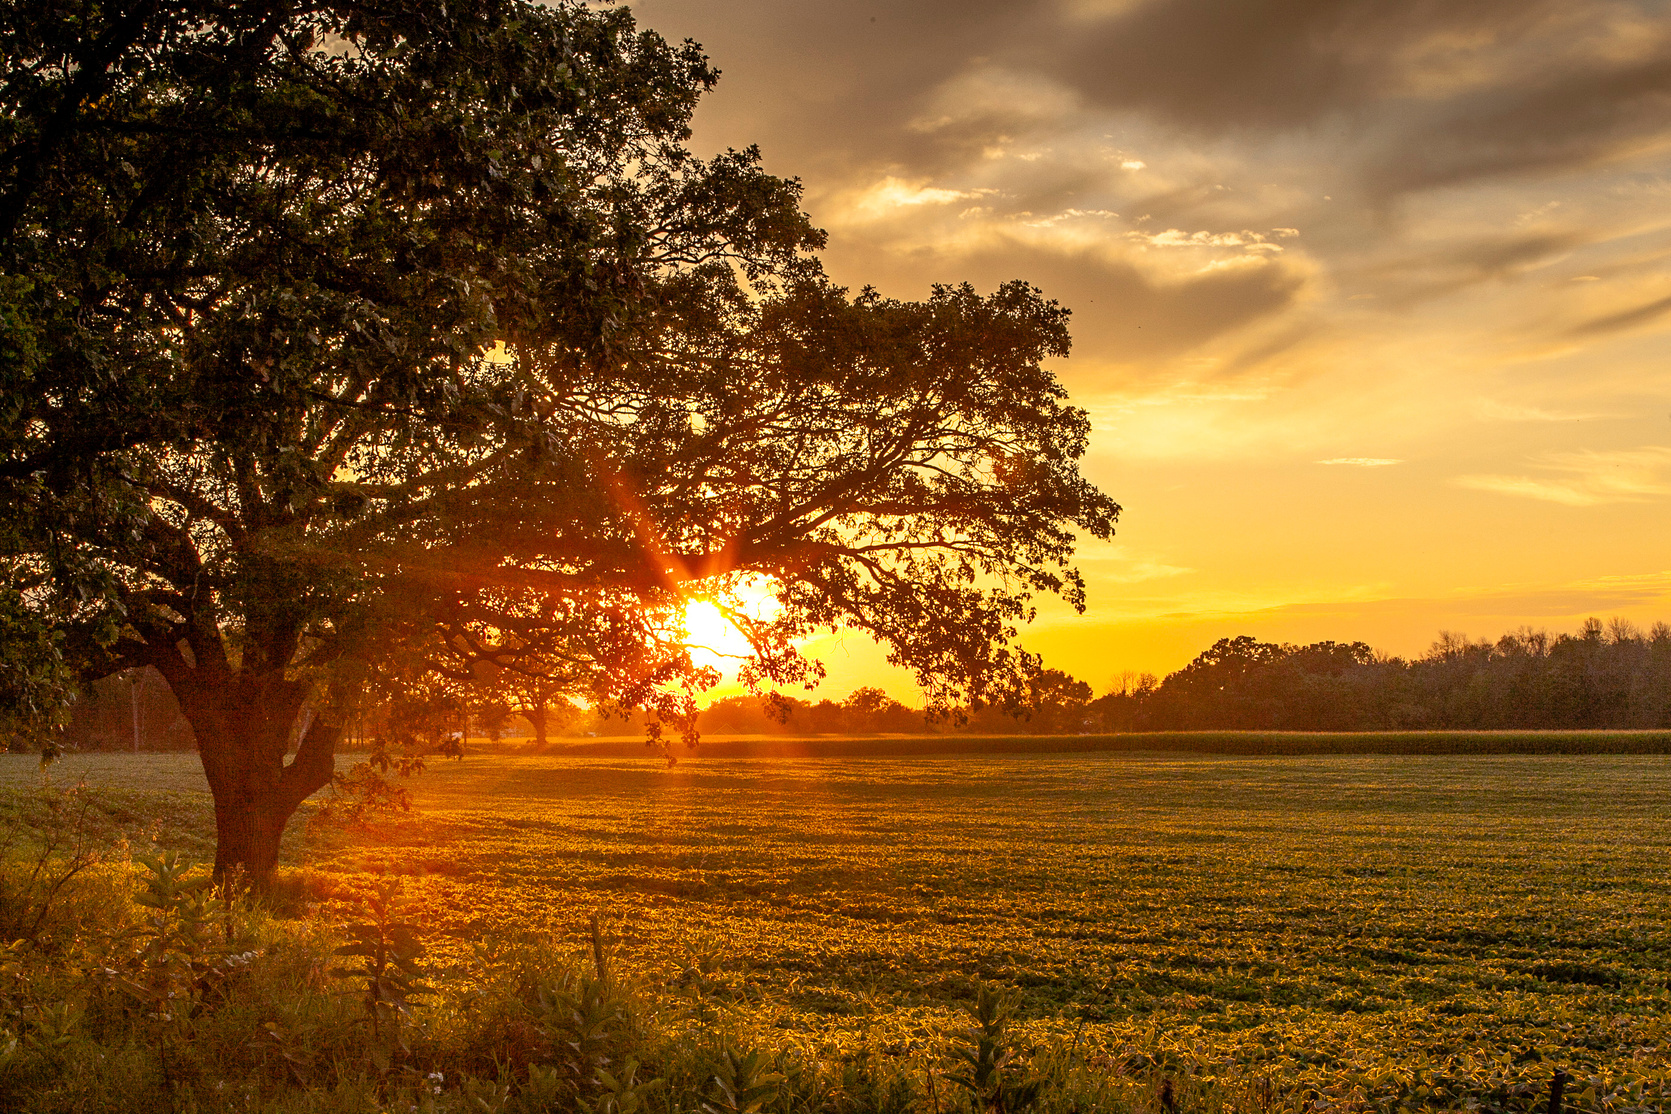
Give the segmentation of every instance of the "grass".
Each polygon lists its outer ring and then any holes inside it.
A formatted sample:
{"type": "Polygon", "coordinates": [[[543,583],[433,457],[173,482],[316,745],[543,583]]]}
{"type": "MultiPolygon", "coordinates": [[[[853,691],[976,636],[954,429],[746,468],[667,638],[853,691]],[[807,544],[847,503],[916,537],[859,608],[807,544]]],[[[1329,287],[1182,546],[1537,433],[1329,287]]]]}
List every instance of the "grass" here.
{"type": "MultiPolygon", "coordinates": [[[[294,833],[285,858],[318,907],[312,923],[349,920],[387,872],[405,879],[436,970],[467,971],[487,946],[580,948],[590,914],[602,910],[623,963],[659,1002],[677,1002],[691,1030],[835,1063],[861,1049],[909,1069],[920,1101],[983,984],[1015,993],[1019,1039],[1041,1059],[1130,1081],[1161,1072],[1201,1087],[1232,1086],[1242,1109],[1257,1109],[1262,1086],[1315,1103],[1393,1109],[1529,1102],[1557,1065],[1573,1071],[1579,1107],[1612,1112],[1664,1108],[1671,1035],[1671,759],[1648,755],[1367,756],[1234,758],[1100,753],[762,761],[704,757],[671,767],[645,758],[477,756],[434,766],[413,786],[417,814],[305,849],[294,833]]],[[[97,795],[107,836],[209,851],[210,811],[194,756],[72,756],[53,776],[114,787],[97,795]]],[[[0,785],[37,779],[32,759],[0,762],[0,785]]]]}

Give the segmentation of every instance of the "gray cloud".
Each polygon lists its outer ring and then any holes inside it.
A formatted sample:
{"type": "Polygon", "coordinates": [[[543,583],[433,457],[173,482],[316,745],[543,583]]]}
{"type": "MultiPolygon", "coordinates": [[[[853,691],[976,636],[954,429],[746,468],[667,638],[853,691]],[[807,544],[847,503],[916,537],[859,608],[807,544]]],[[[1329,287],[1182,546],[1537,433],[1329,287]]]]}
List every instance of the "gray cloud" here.
{"type": "Polygon", "coordinates": [[[1574,5],[1553,0],[1409,0],[1391,5],[1380,0],[1149,0],[1099,24],[1077,40],[1063,67],[1085,91],[1108,104],[1159,113],[1186,127],[1211,133],[1238,127],[1292,127],[1365,106],[1381,98],[1406,92],[1421,71],[1463,68],[1482,47],[1500,50],[1545,28],[1553,11],[1570,11],[1574,5]]]}
{"type": "Polygon", "coordinates": [[[1589,242],[1591,235],[1574,229],[1482,237],[1442,244],[1422,251],[1406,253],[1341,276],[1350,284],[1365,283],[1378,287],[1393,303],[1405,306],[1449,294],[1480,283],[1507,280],[1589,242]]]}
{"type": "Polygon", "coordinates": [[[981,254],[959,260],[960,270],[984,287],[1022,273],[1075,310],[1071,325],[1078,350],[1084,353],[1117,353],[1122,362],[1163,358],[1191,351],[1224,335],[1280,313],[1292,306],[1304,291],[1306,276],[1278,259],[1251,266],[1211,270],[1172,281],[1158,281],[1131,264],[1092,254],[1010,250],[1000,254],[981,254]]]}
{"type": "Polygon", "coordinates": [[[829,254],[832,270],[837,276],[851,272],[903,296],[920,296],[930,281],[969,281],[984,291],[1021,276],[1073,310],[1071,325],[1076,357],[1063,368],[1067,379],[1080,386],[1099,390],[1104,384],[1085,378],[1111,355],[1127,368],[1183,354],[1288,311],[1305,293],[1310,276],[1279,257],[1253,265],[1211,270],[1164,282],[1126,261],[1093,252],[1065,252],[1015,244],[948,257],[884,255],[866,243],[836,243],[829,254]]]}
{"type": "Polygon", "coordinates": [[[1388,194],[1450,185],[1503,175],[1582,170],[1671,139],[1671,41],[1659,44],[1660,55],[1643,62],[1617,66],[1597,65],[1529,85],[1495,87],[1449,101],[1408,129],[1368,168],[1366,178],[1377,192],[1388,194]]]}
{"type": "Polygon", "coordinates": [[[1380,80],[1379,67],[1354,67],[1333,43],[1359,3],[1328,0],[1153,0],[1095,26],[1064,57],[1063,75],[1100,102],[1123,108],[1157,113],[1194,130],[1215,132],[1242,125],[1292,126],[1339,109],[1344,101],[1363,99],[1380,80]]]}
{"type": "Polygon", "coordinates": [[[724,144],[763,143],[770,162],[783,172],[804,174],[815,168],[840,174],[860,166],[947,159],[908,126],[929,93],[980,58],[1002,52],[1052,25],[1048,0],[854,0],[833,4],[776,0],[638,0],[631,5],[641,22],[671,37],[692,37],[703,43],[723,72],[720,88],[706,103],[699,123],[706,134],[724,144]]]}
{"type": "MultiPolygon", "coordinates": [[[[1262,370],[1329,326],[1323,317],[1291,312],[1305,293],[1352,298],[1357,318],[1492,284],[1520,284],[1566,252],[1582,252],[1587,273],[1604,276],[1624,250],[1632,206],[1648,204],[1671,142],[1671,0],[1136,0],[1105,16],[1074,15],[1077,0],[856,0],[838,5],[796,0],[634,0],[645,25],[703,42],[726,75],[696,119],[699,147],[761,143],[773,171],[804,176],[813,218],[832,227],[831,273],[917,297],[929,281],[968,278],[985,287],[1021,274],[1073,308],[1079,352],[1129,365],[1196,351],[1253,324],[1272,326],[1210,349],[1218,376],[1262,370]],[[888,210],[855,208],[894,184],[947,199],[888,210]],[[1595,166],[1640,151],[1640,182],[1600,184],[1595,166]],[[1251,229],[1270,239],[1271,257],[1253,267],[1228,240],[1251,229]],[[1082,219],[1081,228],[1021,235],[1022,224],[1082,219]],[[1144,243],[1145,235],[1174,233],[1200,248],[1144,243]]],[[[1671,313],[1655,302],[1594,319],[1572,335],[1597,338],[1671,313]]],[[[1552,305],[1546,320],[1572,321],[1570,309],[1552,305]]]]}
{"type": "Polygon", "coordinates": [[[1667,296],[1630,309],[1594,318],[1579,325],[1571,330],[1572,335],[1580,336],[1604,334],[1620,331],[1657,320],[1671,313],[1671,296],[1667,296]]]}
{"type": "Polygon", "coordinates": [[[1196,133],[1317,128],[1326,121],[1348,119],[1380,147],[1368,154],[1362,179],[1369,192],[1383,196],[1501,175],[1587,166],[1671,133],[1671,43],[1664,3],[1625,4],[1602,0],[1419,0],[1391,5],[1370,0],[1151,0],[1097,25],[1065,54],[1057,72],[1093,100],[1123,110],[1149,114],[1196,133]]]}
{"type": "Polygon", "coordinates": [[[1664,0],[1160,0],[1145,0],[1103,19],[1082,19],[1045,0],[793,3],[782,0],[641,0],[633,6],[646,23],[674,36],[690,34],[707,44],[727,75],[703,117],[707,132],[729,144],[762,140],[774,166],[833,175],[886,165],[925,175],[952,173],[973,163],[998,139],[1049,132],[1026,98],[987,106],[925,129],[921,119],[937,92],[976,67],[995,66],[1061,83],[1094,110],[1128,113],[1203,135],[1349,128],[1351,140],[1334,154],[1355,161],[1365,192],[1382,197],[1498,176],[1586,167],[1671,137],[1671,6],[1664,0]]]}

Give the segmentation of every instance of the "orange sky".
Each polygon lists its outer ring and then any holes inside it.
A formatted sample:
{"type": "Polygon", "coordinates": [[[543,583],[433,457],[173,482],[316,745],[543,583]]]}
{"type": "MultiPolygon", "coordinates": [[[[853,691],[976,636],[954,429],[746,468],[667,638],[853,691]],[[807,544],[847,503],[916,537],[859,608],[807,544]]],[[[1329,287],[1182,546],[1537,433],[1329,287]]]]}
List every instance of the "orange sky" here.
{"type": "MultiPolygon", "coordinates": [[[[1074,310],[1075,354],[1055,368],[1096,427],[1087,474],[1126,507],[1117,543],[1083,551],[1091,604],[1084,617],[1050,611],[1023,641],[1101,691],[1123,670],[1170,672],[1219,637],[1247,633],[1272,641],[1359,640],[1401,655],[1422,652],[1441,627],[1487,637],[1524,623],[1570,630],[1587,615],[1671,620],[1671,9],[1663,3],[1521,0],[1369,5],[1357,0],[1024,0],[812,3],[805,0],[641,0],[631,6],[649,28],[702,42],[725,76],[697,115],[697,151],[759,143],[770,170],[804,180],[808,211],[831,234],[826,266],[838,281],[920,299],[933,281],[1029,279],[1074,310]]],[[[853,637],[815,646],[831,667],[823,696],[876,682],[907,698],[909,682],[853,637]]]]}

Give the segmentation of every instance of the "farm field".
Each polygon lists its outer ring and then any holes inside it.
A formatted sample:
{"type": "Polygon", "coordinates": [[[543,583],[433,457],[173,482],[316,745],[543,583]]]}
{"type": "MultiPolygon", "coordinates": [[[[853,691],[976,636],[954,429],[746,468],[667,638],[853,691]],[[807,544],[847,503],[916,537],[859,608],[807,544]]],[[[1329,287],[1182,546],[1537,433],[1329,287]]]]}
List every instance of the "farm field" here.
{"type": "MultiPolygon", "coordinates": [[[[464,963],[482,941],[582,937],[588,916],[602,910],[630,966],[662,993],[703,999],[718,1023],[814,1051],[864,1042],[885,1056],[933,1057],[980,981],[1017,988],[1032,1040],[1065,1042],[1109,1065],[1224,1076],[1269,1074],[1313,1088],[1328,1101],[1440,1107],[1489,1090],[1530,1096],[1558,1065],[1578,1075],[1580,1108],[1613,1111],[1663,1108],[1671,1050],[1671,758],[1647,755],[1520,755],[1233,758],[1166,755],[1079,754],[764,761],[702,758],[669,767],[650,758],[477,756],[433,766],[412,785],[416,814],[355,837],[325,836],[309,851],[306,883],[323,916],[346,918],[378,872],[398,871],[421,910],[436,961],[464,963]]],[[[110,787],[104,808],[131,836],[209,852],[209,806],[194,756],[72,756],[52,775],[110,787]]],[[[38,777],[32,758],[5,758],[0,777],[19,785],[38,777]]],[[[300,862],[301,823],[286,858],[300,862]]]]}

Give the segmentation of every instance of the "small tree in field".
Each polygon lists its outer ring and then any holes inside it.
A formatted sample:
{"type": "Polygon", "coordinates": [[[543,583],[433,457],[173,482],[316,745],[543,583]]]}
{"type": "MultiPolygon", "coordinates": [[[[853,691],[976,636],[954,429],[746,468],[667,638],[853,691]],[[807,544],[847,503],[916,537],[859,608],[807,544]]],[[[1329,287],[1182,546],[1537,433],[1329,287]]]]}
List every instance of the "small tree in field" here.
{"type": "Polygon", "coordinates": [[[504,671],[488,682],[511,714],[520,715],[529,723],[536,746],[544,747],[549,741],[552,729],[566,727],[580,711],[568,700],[569,695],[582,687],[559,675],[520,670],[504,671]]]}
{"type": "Polygon", "coordinates": [[[852,625],[881,639],[939,703],[1018,692],[1031,663],[1012,643],[1037,591],[1083,600],[1070,559],[1076,532],[1108,537],[1119,509],[1077,474],[1089,427],[1040,361],[1067,352],[1066,312],[1021,282],[986,296],[952,286],[914,304],[832,287],[810,254],[823,240],[799,210],[797,184],[762,173],[752,150],[700,162],[683,148],[691,108],[716,76],[698,50],[636,30],[628,12],[502,0],[209,4],[19,7],[0,31],[0,317],[0,497],[29,630],[50,630],[87,675],[151,664],[167,679],[195,733],[217,812],[217,869],[269,875],[290,816],[332,776],[334,749],[368,685],[393,675],[473,677],[516,668],[593,702],[646,705],[688,728],[692,693],[712,679],[682,645],[681,605],[697,596],[731,606],[742,586],[768,584],[780,607],[768,620],[737,619],[756,647],[749,679],[792,683],[817,673],[793,648],[810,631],[852,625]]]}

